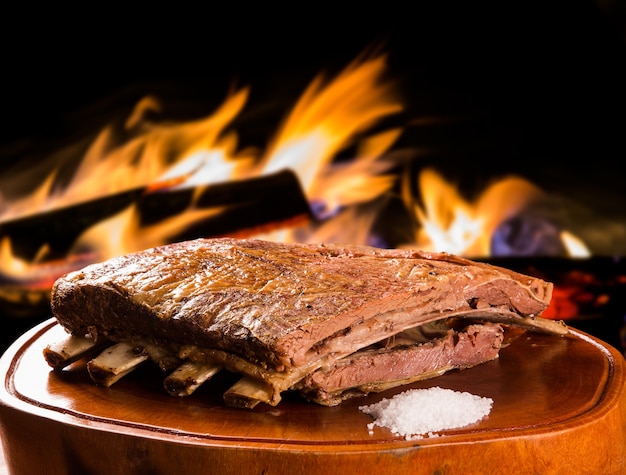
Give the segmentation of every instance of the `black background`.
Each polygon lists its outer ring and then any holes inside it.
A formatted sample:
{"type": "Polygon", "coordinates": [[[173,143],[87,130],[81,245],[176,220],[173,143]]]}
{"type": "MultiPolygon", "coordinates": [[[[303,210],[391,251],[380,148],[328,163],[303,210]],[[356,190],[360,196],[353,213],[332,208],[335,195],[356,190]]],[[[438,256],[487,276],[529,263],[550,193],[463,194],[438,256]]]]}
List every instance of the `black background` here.
{"type": "MultiPolygon", "coordinates": [[[[269,100],[280,92],[294,97],[318,72],[341,69],[369,47],[380,45],[390,54],[390,74],[404,81],[407,104],[416,116],[476,111],[516,137],[512,157],[520,155],[535,166],[554,160],[587,170],[589,161],[606,163],[623,157],[625,43],[622,4],[602,0],[562,2],[417,2],[404,6],[397,2],[381,2],[373,6],[339,8],[331,4],[297,5],[286,8],[208,5],[196,8],[173,7],[130,12],[124,9],[27,11],[5,16],[2,43],[2,144],[10,144],[27,139],[34,145],[73,134],[88,119],[79,113],[88,107],[108,105],[149,92],[165,83],[178,85],[181,97],[193,90],[214,101],[221,101],[232,82],[252,86],[255,101],[269,100]],[[584,165],[574,164],[579,157],[584,165]]],[[[19,159],[9,148],[3,155],[5,163],[19,159]]],[[[100,119],[91,113],[88,118],[95,123],[100,119]]]]}

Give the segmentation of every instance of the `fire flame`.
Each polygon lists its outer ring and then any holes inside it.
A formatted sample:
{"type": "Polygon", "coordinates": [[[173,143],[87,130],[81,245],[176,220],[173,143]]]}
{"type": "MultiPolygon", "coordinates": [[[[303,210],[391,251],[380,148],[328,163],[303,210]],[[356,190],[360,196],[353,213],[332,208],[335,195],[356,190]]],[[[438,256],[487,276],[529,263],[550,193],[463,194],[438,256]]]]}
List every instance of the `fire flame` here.
{"type": "MultiPolygon", "coordinates": [[[[422,205],[417,203],[411,192],[410,184],[406,175],[403,184],[403,198],[408,209],[412,209],[419,224],[412,245],[431,251],[443,251],[455,254],[477,257],[491,256],[492,240],[499,227],[509,219],[516,216],[533,203],[543,198],[545,194],[542,190],[523,178],[512,176],[501,179],[487,187],[473,203],[462,196],[457,187],[447,181],[435,170],[426,168],[418,176],[418,187],[422,195],[422,205]]],[[[582,241],[568,231],[563,231],[560,236],[561,242],[571,257],[586,257],[590,254],[582,241]]]]}
{"type": "MultiPolygon", "coordinates": [[[[374,245],[371,231],[394,187],[401,183],[403,200],[408,211],[418,223],[411,246],[466,255],[489,256],[489,239],[500,223],[519,212],[541,193],[535,186],[520,178],[507,178],[492,185],[473,203],[463,198],[457,189],[432,170],[422,170],[418,186],[423,196],[421,205],[412,195],[408,174],[400,179],[394,169],[399,166],[388,154],[404,131],[399,127],[379,127],[382,120],[404,111],[394,83],[385,78],[386,55],[359,58],[334,78],[316,77],[284,119],[266,150],[240,149],[234,123],[245,107],[249,97],[248,87],[231,91],[221,105],[208,117],[186,122],[156,120],[163,110],[157,98],[147,97],[138,102],[123,124],[109,124],[96,136],[65,185],[59,186],[59,170],[55,169],[27,198],[0,202],[3,206],[0,222],[27,215],[60,208],[134,189],[142,189],[145,194],[183,188],[206,187],[212,184],[268,175],[284,169],[293,170],[316,219],[303,225],[260,233],[255,237],[286,241],[340,241],[374,245]],[[348,150],[353,154],[349,159],[336,159],[348,150]]],[[[181,229],[220,213],[221,208],[201,208],[193,199],[188,208],[176,216],[150,225],[141,224],[135,204],[87,228],[73,244],[67,257],[69,263],[78,256],[90,255],[93,260],[101,260],[170,242],[181,229]]],[[[13,254],[10,238],[4,236],[0,250],[0,275],[32,279],[37,266],[46,259],[46,245],[42,246],[37,259],[28,262],[13,254]]]]}
{"type": "MultiPolygon", "coordinates": [[[[260,164],[265,174],[287,168],[295,170],[307,195],[313,201],[326,201],[327,183],[335,172],[325,170],[337,153],[352,143],[359,134],[367,131],[384,117],[401,112],[402,106],[394,97],[391,83],[379,81],[385,67],[385,57],[378,57],[369,61],[353,63],[331,83],[325,86],[321,75],[310,85],[285,121],[274,142],[260,164]]],[[[374,175],[367,168],[381,168],[374,161],[389,148],[400,134],[401,130],[393,130],[369,140],[377,141],[343,169],[344,178],[358,169],[362,179],[374,175]]],[[[379,185],[370,190],[366,199],[373,198],[390,188],[393,179],[385,178],[376,181],[379,185]]],[[[346,182],[342,184],[348,196],[351,190],[364,190],[360,183],[346,182]]]]}
{"type": "MultiPolygon", "coordinates": [[[[235,90],[213,114],[197,121],[174,123],[150,119],[162,110],[157,98],[147,97],[137,103],[122,127],[111,124],[100,132],[81,159],[69,183],[62,189],[55,188],[58,170],[53,170],[37,191],[25,199],[6,205],[0,219],[5,220],[59,208],[142,187],[147,193],[183,187],[207,186],[216,183],[264,175],[286,168],[295,172],[309,201],[316,204],[320,216],[332,215],[344,207],[367,202],[383,194],[393,186],[396,177],[383,174],[393,165],[380,159],[401,134],[400,128],[367,134],[368,129],[385,117],[403,110],[391,84],[383,79],[386,57],[382,55],[356,60],[332,81],[320,75],[313,81],[286,119],[265,154],[239,150],[237,135],[229,128],[243,109],[249,96],[249,89],[235,90]],[[352,161],[339,165],[331,163],[337,153],[352,146],[358,154],[352,161]]],[[[87,251],[95,252],[98,260],[166,243],[182,228],[220,212],[219,209],[196,209],[193,205],[176,217],[148,226],[141,226],[134,206],[103,220],[81,234],[72,247],[68,257],[87,251]]],[[[5,275],[15,269],[26,276],[29,264],[11,254],[9,243],[1,257],[0,267],[5,275]]],[[[266,237],[293,239],[279,233],[266,237]]]]}

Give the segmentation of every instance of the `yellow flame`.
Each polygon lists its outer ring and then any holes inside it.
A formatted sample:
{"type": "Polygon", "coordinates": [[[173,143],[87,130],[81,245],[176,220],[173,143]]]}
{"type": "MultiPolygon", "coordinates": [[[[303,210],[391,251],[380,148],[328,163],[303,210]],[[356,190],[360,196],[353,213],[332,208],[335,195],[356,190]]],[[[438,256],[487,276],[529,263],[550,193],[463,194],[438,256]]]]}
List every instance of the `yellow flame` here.
{"type": "Polygon", "coordinates": [[[474,256],[490,256],[490,238],[501,223],[520,212],[532,201],[543,194],[538,188],[523,178],[510,177],[497,181],[484,190],[475,202],[471,202],[463,197],[456,186],[449,183],[438,173],[431,169],[425,169],[419,174],[418,187],[421,193],[423,206],[415,204],[406,181],[403,194],[405,200],[413,210],[421,226],[416,233],[415,241],[416,245],[426,250],[474,256]]]}
{"type": "Polygon", "coordinates": [[[125,254],[157,246],[169,241],[188,225],[218,214],[222,212],[222,208],[196,209],[191,208],[187,211],[161,221],[153,225],[140,225],[140,215],[134,204],[124,210],[106,219],[100,221],[88,229],[79,236],[69,252],[69,256],[80,255],[86,251],[95,252],[99,261],[111,257],[125,254]]]}
{"type": "Polygon", "coordinates": [[[20,199],[14,200],[9,203],[1,199],[2,207],[0,214],[0,220],[5,220],[30,214],[35,210],[38,212],[43,212],[56,206],[53,193],[53,187],[57,172],[54,169],[45,179],[32,193],[25,197],[20,199]]]}
{"type": "Polygon", "coordinates": [[[561,240],[565,246],[566,249],[569,256],[575,258],[587,258],[591,256],[591,252],[590,251],[582,240],[568,231],[562,231],[560,235],[561,240]]]}
{"type": "MultiPolygon", "coordinates": [[[[323,206],[322,219],[332,216],[344,207],[354,206],[374,200],[389,191],[398,179],[395,175],[385,174],[394,164],[382,159],[401,134],[402,129],[392,128],[360,138],[368,129],[386,117],[400,112],[404,108],[394,92],[394,85],[383,78],[387,58],[382,55],[350,64],[335,80],[327,83],[321,75],[312,82],[283,123],[259,165],[263,174],[272,173],[285,168],[290,169],[296,174],[310,203],[323,206]],[[352,160],[332,163],[337,154],[348,147],[355,147],[356,153],[352,160]]],[[[347,241],[364,244],[367,240],[361,232],[357,233],[359,237],[357,242],[355,236],[348,237],[340,216],[332,219],[332,223],[324,222],[324,230],[313,227],[263,234],[262,238],[283,241],[314,241],[330,235],[336,236],[332,240],[347,241]],[[337,230],[327,231],[336,225],[337,230]]]]}
{"type": "MultiPolygon", "coordinates": [[[[442,175],[431,169],[423,169],[418,178],[418,188],[421,194],[421,206],[415,202],[408,179],[408,174],[404,176],[402,193],[404,202],[413,212],[418,222],[414,245],[428,251],[452,253],[465,256],[484,257],[491,257],[491,240],[498,228],[509,219],[519,214],[535,201],[544,197],[545,193],[533,184],[523,178],[514,176],[503,178],[489,185],[473,202],[464,198],[457,187],[445,180],[442,175]]],[[[591,254],[582,240],[568,231],[562,231],[559,236],[570,257],[587,257],[591,254]]]]}
{"type": "MultiPolygon", "coordinates": [[[[21,205],[20,211],[30,208],[31,213],[41,212],[44,202],[48,210],[58,208],[134,189],[144,188],[149,191],[178,186],[203,187],[213,183],[265,175],[288,168],[295,172],[309,201],[320,203],[332,214],[344,208],[369,202],[390,190],[397,179],[387,171],[394,165],[380,158],[391,148],[402,132],[400,128],[371,132],[370,128],[384,118],[403,109],[391,82],[383,79],[387,57],[381,55],[357,59],[331,81],[321,74],[314,79],[285,119],[265,152],[253,149],[239,150],[237,135],[230,127],[247,102],[250,91],[246,88],[232,92],[212,115],[198,120],[179,123],[162,120],[163,107],[156,98],[149,96],[140,100],[122,124],[112,123],[103,128],[90,144],[64,188],[54,190],[55,175],[51,174],[44,184],[21,205]],[[339,152],[354,149],[355,156],[338,164],[333,162],[339,152]]],[[[75,255],[87,249],[102,259],[166,243],[185,227],[218,213],[220,209],[187,209],[182,215],[148,226],[140,226],[137,208],[131,207],[100,222],[84,232],[74,244],[70,254],[75,255]]],[[[310,239],[316,234],[315,226],[297,228],[301,241],[310,239]]],[[[293,240],[294,235],[275,234],[274,239],[293,240]]],[[[321,235],[337,234],[325,227],[321,235]]],[[[5,267],[8,257],[0,265],[5,267]]]]}
{"type": "Polygon", "coordinates": [[[345,164],[327,166],[319,175],[312,192],[312,201],[316,200],[324,203],[329,213],[342,207],[352,206],[372,201],[389,191],[397,181],[397,176],[386,173],[393,164],[380,159],[398,138],[401,133],[399,129],[393,129],[366,139],[356,152],[359,159],[345,164]]]}
{"type": "MultiPolygon", "coordinates": [[[[229,96],[214,114],[204,119],[183,123],[153,123],[140,119],[147,114],[147,110],[155,107],[156,99],[146,97],[138,103],[126,124],[127,140],[120,144],[113,126],[106,127],[99,135],[86,153],[63,196],[65,202],[74,203],[112,194],[137,187],[147,186],[164,179],[170,179],[177,173],[181,175],[193,172],[193,167],[199,168],[199,158],[207,160],[213,165],[216,160],[210,160],[216,149],[221,151],[220,159],[224,164],[235,158],[222,154],[233,150],[233,138],[229,137],[222,143],[222,135],[225,129],[242,109],[248,97],[248,89],[243,89],[229,96]]],[[[204,178],[214,182],[220,180],[224,176],[217,174],[210,177],[205,174],[204,178]]],[[[232,163],[231,170],[236,170],[236,166],[232,163]]]]}
{"type": "Polygon", "coordinates": [[[0,242],[0,263],[2,263],[2,272],[5,277],[15,277],[19,276],[28,270],[30,263],[23,259],[17,257],[13,254],[12,243],[10,237],[4,236],[0,242]]]}
{"type": "MultiPolygon", "coordinates": [[[[382,55],[363,61],[357,61],[350,65],[333,81],[326,85],[323,76],[319,76],[311,83],[286,119],[261,163],[262,173],[271,173],[287,168],[295,171],[307,196],[313,201],[325,200],[327,180],[319,179],[321,172],[341,150],[353,144],[357,137],[385,117],[400,112],[403,106],[395,96],[392,83],[383,80],[387,57],[382,55]]],[[[363,169],[369,176],[377,174],[374,170],[367,170],[366,163],[370,164],[392,145],[401,131],[395,130],[381,135],[376,145],[370,144],[369,157],[356,157],[352,166],[363,169]]]]}

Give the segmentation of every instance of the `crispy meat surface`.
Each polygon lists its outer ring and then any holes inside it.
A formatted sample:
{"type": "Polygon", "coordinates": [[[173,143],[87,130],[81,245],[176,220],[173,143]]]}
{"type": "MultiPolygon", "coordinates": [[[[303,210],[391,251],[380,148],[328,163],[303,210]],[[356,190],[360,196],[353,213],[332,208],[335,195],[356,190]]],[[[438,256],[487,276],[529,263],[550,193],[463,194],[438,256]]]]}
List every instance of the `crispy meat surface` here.
{"type": "Polygon", "coordinates": [[[181,242],[119,257],[70,273],[56,281],[51,300],[53,315],[71,334],[112,340],[139,339],[166,345],[192,345],[226,351],[274,371],[288,371],[328,357],[339,358],[403,330],[428,322],[459,315],[507,323],[522,322],[555,333],[561,332],[562,325],[537,318],[550,303],[552,283],[505,269],[443,253],[427,253],[416,250],[325,244],[289,244],[264,241],[217,238],[181,242]]]}

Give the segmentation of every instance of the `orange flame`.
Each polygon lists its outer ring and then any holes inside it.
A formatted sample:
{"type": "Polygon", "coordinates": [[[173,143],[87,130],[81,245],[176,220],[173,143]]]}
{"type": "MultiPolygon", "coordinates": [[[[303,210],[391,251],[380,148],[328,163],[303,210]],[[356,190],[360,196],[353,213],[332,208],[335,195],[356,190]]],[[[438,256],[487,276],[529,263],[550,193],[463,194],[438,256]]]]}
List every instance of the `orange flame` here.
{"type": "MultiPolygon", "coordinates": [[[[403,106],[394,98],[392,84],[380,81],[385,67],[385,57],[377,57],[367,61],[353,63],[329,85],[324,88],[322,76],[317,77],[304,93],[286,120],[261,164],[264,173],[270,173],[285,168],[291,168],[297,173],[305,191],[310,198],[314,199],[323,194],[324,186],[316,180],[324,166],[328,165],[339,151],[353,142],[359,133],[363,133],[386,116],[400,112],[403,106]]],[[[399,136],[400,131],[394,131],[380,139],[386,144],[375,151],[382,152],[399,136]]],[[[362,166],[360,160],[354,160],[355,166],[362,166]]]]}
{"type": "MultiPolygon", "coordinates": [[[[121,128],[113,124],[104,128],[90,145],[64,189],[54,189],[55,169],[36,192],[20,203],[11,203],[1,216],[2,220],[62,207],[141,187],[150,192],[178,187],[194,187],[263,175],[288,168],[297,174],[309,201],[322,203],[324,209],[331,214],[343,208],[372,201],[390,189],[396,180],[394,176],[384,174],[393,164],[381,159],[401,134],[400,128],[368,134],[369,129],[385,117],[402,109],[390,83],[382,80],[386,58],[382,55],[355,61],[333,80],[325,81],[321,75],[313,81],[284,122],[266,153],[239,150],[237,135],[229,129],[248,99],[248,88],[233,92],[211,116],[191,122],[171,123],[150,119],[162,109],[158,100],[147,96],[137,104],[121,128]],[[349,147],[357,151],[355,158],[340,165],[332,163],[337,154],[349,147]]],[[[147,227],[141,226],[134,205],[104,220],[84,232],[73,245],[69,256],[88,251],[96,253],[99,260],[168,242],[176,232],[219,212],[219,209],[197,209],[192,205],[189,209],[174,218],[147,227]]],[[[10,251],[4,251],[0,257],[0,273],[20,262],[10,251]]],[[[302,228],[300,239],[311,239],[315,230],[302,228]]],[[[21,262],[20,272],[27,276],[28,263],[21,262]]],[[[276,233],[273,238],[294,239],[276,233]]]]}
{"type": "Polygon", "coordinates": [[[130,137],[119,146],[113,127],[107,127],[98,136],[81,161],[72,181],[63,193],[64,204],[82,201],[142,186],[154,186],[163,181],[169,181],[175,178],[184,180],[203,169],[201,165],[214,164],[210,174],[202,173],[202,178],[208,183],[237,178],[237,171],[248,166],[248,160],[238,161],[234,153],[234,139],[228,135],[224,136],[224,131],[242,109],[248,97],[248,91],[244,89],[231,94],[214,114],[204,119],[185,123],[152,123],[145,118],[150,110],[157,110],[161,107],[156,99],[147,97],[140,101],[125,124],[125,131],[130,137]]]}
{"type": "Polygon", "coordinates": [[[29,270],[30,263],[25,260],[15,256],[13,252],[11,240],[5,236],[0,242],[0,261],[4,265],[2,267],[4,275],[10,278],[17,279],[22,275],[29,270]]]}
{"type": "Polygon", "coordinates": [[[81,255],[84,250],[98,249],[98,256],[113,257],[157,246],[170,241],[178,232],[186,226],[220,213],[220,208],[200,209],[191,209],[175,216],[161,221],[157,224],[144,226],[140,225],[140,217],[135,206],[131,206],[119,213],[102,221],[89,228],[79,236],[70,251],[69,255],[81,255]]]}
{"type": "MultiPolygon", "coordinates": [[[[415,202],[407,176],[404,177],[403,198],[408,208],[412,210],[419,223],[413,244],[425,250],[488,258],[491,254],[491,239],[498,227],[508,219],[517,215],[532,203],[545,195],[540,189],[525,179],[513,176],[504,178],[492,184],[483,191],[473,203],[465,199],[457,188],[432,169],[424,169],[419,175],[418,188],[421,192],[422,202],[421,206],[415,202]]],[[[561,236],[562,242],[572,258],[589,254],[583,243],[570,232],[564,231],[561,236]]]]}
{"type": "MultiPolygon", "coordinates": [[[[390,190],[398,179],[394,176],[386,173],[395,163],[383,160],[385,153],[391,148],[403,131],[395,128],[367,136],[356,143],[357,153],[353,160],[339,163],[332,163],[338,152],[355,144],[357,137],[387,116],[401,112],[402,106],[393,92],[392,84],[382,80],[385,66],[385,56],[380,56],[367,61],[353,63],[333,81],[325,86],[321,75],[310,85],[283,124],[272,144],[260,163],[262,173],[270,173],[286,168],[293,170],[297,175],[310,203],[321,205],[322,209],[316,208],[318,216],[325,218],[332,216],[343,208],[368,203],[380,197],[390,190]]],[[[321,241],[328,237],[327,228],[340,225],[340,217],[318,232],[314,229],[264,234],[262,238],[286,241],[290,240],[321,241]]],[[[361,239],[354,241],[355,235],[347,236],[344,227],[339,227],[331,233],[336,236],[336,240],[364,243],[368,241],[360,231],[361,239]],[[343,237],[336,235],[343,228],[343,237]]]]}

